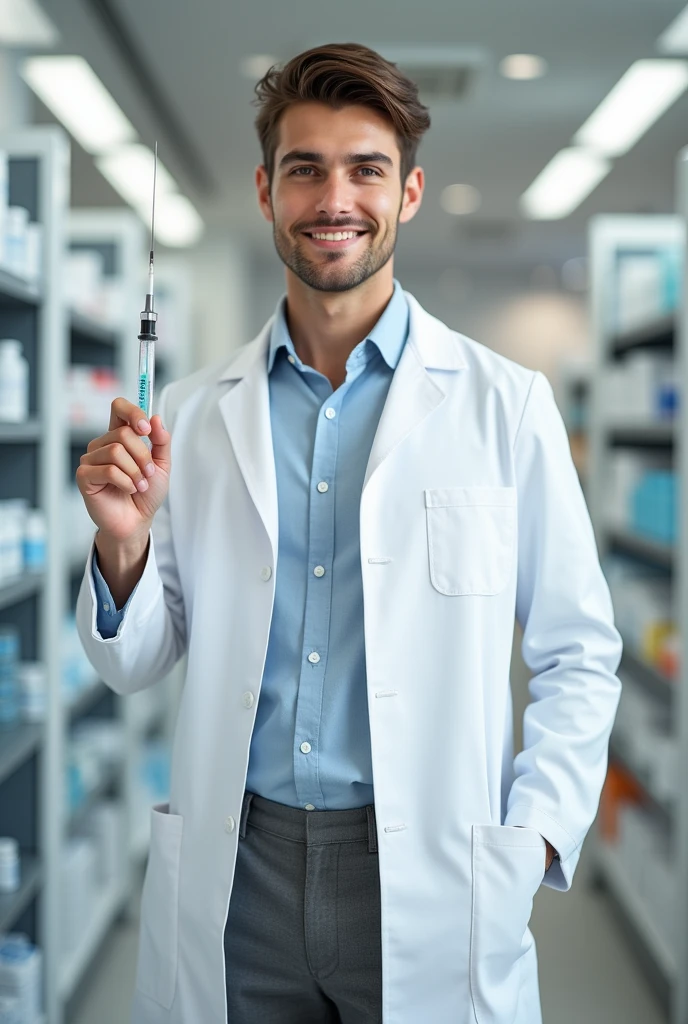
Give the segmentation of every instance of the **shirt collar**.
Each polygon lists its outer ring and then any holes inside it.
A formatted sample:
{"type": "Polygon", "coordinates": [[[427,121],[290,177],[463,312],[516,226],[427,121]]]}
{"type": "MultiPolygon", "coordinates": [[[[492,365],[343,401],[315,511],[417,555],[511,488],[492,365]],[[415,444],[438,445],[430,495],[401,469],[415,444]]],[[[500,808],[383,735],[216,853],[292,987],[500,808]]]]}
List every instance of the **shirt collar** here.
{"type": "MultiPolygon", "coordinates": [[[[391,299],[374,327],[361,344],[365,348],[365,342],[370,341],[375,344],[388,366],[394,371],[398,363],[408,334],[409,316],[408,305],[402,288],[398,280],[394,278],[394,290],[391,299]]],[[[288,330],[285,313],[287,296],[283,294],[277,305],[275,317],[271,331],[267,365],[268,373],[272,371],[278,349],[285,347],[288,355],[292,355],[296,361],[296,365],[301,365],[288,330]]]]}

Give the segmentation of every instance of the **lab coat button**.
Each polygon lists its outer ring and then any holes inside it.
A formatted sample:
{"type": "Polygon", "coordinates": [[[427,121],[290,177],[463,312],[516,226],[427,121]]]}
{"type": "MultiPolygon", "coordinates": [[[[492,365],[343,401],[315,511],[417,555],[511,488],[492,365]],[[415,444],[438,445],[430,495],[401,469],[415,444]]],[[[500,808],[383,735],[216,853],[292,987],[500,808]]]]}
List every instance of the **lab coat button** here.
{"type": "Polygon", "coordinates": [[[242,700],[244,707],[249,709],[253,706],[254,702],[254,696],[252,692],[246,691],[243,695],[242,700]]]}
{"type": "Polygon", "coordinates": [[[272,570],[270,566],[264,566],[261,570],[260,574],[263,581],[269,581],[272,574],[272,570]]]}
{"type": "Polygon", "coordinates": [[[235,825],[235,820],[231,815],[226,819],[225,826],[225,832],[230,833],[234,831],[235,825]]]}
{"type": "Polygon", "coordinates": [[[336,410],[330,407],[325,410],[325,415],[329,420],[333,419],[336,415],[336,410]]]}
{"type": "Polygon", "coordinates": [[[326,493],[329,488],[328,482],[322,481],[317,484],[317,490],[321,493],[326,493]]]}
{"type": "Polygon", "coordinates": [[[311,752],[311,745],[307,742],[303,742],[300,746],[300,750],[305,754],[311,752]]]}
{"type": "Polygon", "coordinates": [[[310,663],[315,664],[319,663],[320,659],[320,655],[316,652],[312,652],[308,655],[308,659],[310,663]]]}
{"type": "Polygon", "coordinates": [[[325,568],[319,565],[314,568],[314,575],[319,578],[325,575],[325,568]]]}

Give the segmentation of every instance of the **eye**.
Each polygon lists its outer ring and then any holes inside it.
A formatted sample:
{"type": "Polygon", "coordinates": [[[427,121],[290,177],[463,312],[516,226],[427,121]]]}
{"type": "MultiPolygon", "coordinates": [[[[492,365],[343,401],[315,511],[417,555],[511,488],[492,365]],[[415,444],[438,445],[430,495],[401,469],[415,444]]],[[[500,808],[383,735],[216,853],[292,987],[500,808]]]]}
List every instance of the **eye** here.
{"type": "Polygon", "coordinates": [[[292,176],[293,174],[297,174],[297,172],[304,171],[309,171],[313,170],[313,168],[308,166],[301,166],[296,168],[291,172],[292,176]]]}
{"type": "Polygon", "coordinates": [[[374,175],[380,176],[380,172],[375,168],[369,167],[364,167],[359,169],[362,171],[372,171],[374,175]]]}

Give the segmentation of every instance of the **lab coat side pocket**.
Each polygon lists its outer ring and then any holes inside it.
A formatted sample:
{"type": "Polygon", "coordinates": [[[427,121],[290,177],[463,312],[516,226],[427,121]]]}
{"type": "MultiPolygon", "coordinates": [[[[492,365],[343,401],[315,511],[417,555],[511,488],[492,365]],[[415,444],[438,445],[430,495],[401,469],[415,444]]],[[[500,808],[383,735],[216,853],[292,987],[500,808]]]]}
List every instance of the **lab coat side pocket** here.
{"type": "Polygon", "coordinates": [[[178,947],[178,902],[180,861],[183,826],[183,817],[169,813],[169,804],[161,804],[151,808],[151,843],[142,896],[140,937],[136,981],[136,988],[166,1009],[171,1009],[176,986],[178,947]]]}
{"type": "Polygon", "coordinates": [[[470,962],[470,985],[476,1024],[513,1024],[517,1009],[523,958],[534,942],[528,927],[532,911],[533,899],[543,879],[545,870],[545,840],[535,829],[495,825],[474,825],[472,832],[472,869],[473,887],[470,962]]]}

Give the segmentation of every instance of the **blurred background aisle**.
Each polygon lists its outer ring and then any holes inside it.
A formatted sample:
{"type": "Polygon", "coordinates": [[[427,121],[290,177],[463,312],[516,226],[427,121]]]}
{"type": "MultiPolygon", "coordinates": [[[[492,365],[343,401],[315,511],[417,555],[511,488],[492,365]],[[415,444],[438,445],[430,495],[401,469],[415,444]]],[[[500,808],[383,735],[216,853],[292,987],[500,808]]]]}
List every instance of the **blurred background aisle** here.
{"type": "MultiPolygon", "coordinates": [[[[167,798],[171,741],[185,666],[147,692],[124,699],[109,691],[84,659],[76,633],[74,607],[93,531],[73,478],[88,441],[105,431],[114,395],[137,396],[138,317],[145,290],[154,141],[159,142],[156,266],[158,325],[157,387],[225,357],[259,330],[284,290],[284,270],[255,198],[254,169],[261,159],[251,103],[254,84],[270,66],[320,43],[359,40],[400,65],[418,84],[433,121],[418,155],[428,181],[421,213],[400,231],[394,275],[431,312],[462,333],[549,377],[566,423],[624,640],[623,691],[602,804],[571,893],[539,892],[535,907],[545,1024],[688,1024],[688,678],[681,648],[688,612],[687,504],[681,493],[688,457],[683,397],[688,372],[685,256],[688,179],[688,11],[684,0],[525,0],[499,8],[456,0],[322,6],[306,0],[246,6],[176,0],[0,0],[0,1024],[118,1024],[127,1020],[136,960],[138,903],[147,854],[150,806],[167,798]]],[[[516,630],[512,678],[518,723],[529,696],[516,630]]]]}

